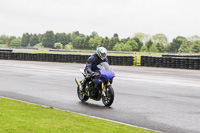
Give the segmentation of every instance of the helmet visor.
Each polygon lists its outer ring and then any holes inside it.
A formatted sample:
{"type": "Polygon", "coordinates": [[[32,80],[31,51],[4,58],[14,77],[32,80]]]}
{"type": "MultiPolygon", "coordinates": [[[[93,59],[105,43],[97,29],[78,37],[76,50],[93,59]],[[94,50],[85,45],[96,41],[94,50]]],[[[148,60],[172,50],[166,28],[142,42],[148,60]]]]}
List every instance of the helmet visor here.
{"type": "Polygon", "coordinates": [[[102,57],[106,57],[106,54],[104,53],[101,54],[102,57]]]}

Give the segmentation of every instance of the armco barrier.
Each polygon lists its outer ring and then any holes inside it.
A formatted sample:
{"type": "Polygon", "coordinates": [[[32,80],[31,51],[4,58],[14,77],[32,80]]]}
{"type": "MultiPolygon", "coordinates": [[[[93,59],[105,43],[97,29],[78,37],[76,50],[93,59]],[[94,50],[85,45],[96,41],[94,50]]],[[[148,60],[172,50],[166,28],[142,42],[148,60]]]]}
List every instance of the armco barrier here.
{"type": "Polygon", "coordinates": [[[8,49],[0,49],[0,52],[12,52],[14,50],[8,49]]]}
{"type": "MultiPolygon", "coordinates": [[[[0,52],[0,59],[13,60],[31,61],[41,61],[58,62],[75,63],[86,63],[86,62],[90,55],[79,55],[65,54],[61,54],[43,53],[22,53],[4,52],[0,52]]],[[[108,56],[109,64],[112,65],[120,65],[129,66],[133,66],[134,58],[133,56],[108,56]]]]}
{"type": "Polygon", "coordinates": [[[141,66],[145,66],[160,67],[176,68],[187,69],[200,69],[200,57],[199,55],[191,56],[192,55],[186,56],[186,55],[184,56],[179,56],[181,57],[175,56],[169,56],[157,57],[145,56],[141,56],[141,66]]]}

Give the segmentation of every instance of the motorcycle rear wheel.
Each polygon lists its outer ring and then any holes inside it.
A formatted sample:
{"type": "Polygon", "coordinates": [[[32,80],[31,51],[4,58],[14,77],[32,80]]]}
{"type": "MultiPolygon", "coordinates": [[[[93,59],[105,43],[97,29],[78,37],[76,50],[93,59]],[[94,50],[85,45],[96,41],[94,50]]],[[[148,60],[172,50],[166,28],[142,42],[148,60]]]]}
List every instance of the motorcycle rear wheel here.
{"type": "Polygon", "coordinates": [[[113,103],[114,99],[114,91],[112,87],[113,86],[107,86],[104,91],[105,94],[102,96],[102,101],[105,106],[109,106],[113,103]]]}
{"type": "Polygon", "coordinates": [[[81,94],[78,86],[77,88],[77,94],[80,100],[83,102],[87,101],[89,98],[89,96],[84,95],[86,94],[81,94]]]}

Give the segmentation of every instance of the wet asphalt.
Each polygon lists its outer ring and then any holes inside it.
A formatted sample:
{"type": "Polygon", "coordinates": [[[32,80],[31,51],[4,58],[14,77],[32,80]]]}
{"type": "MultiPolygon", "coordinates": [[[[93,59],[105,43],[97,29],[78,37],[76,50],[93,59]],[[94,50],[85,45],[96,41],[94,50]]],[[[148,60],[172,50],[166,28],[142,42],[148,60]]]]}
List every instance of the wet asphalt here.
{"type": "Polygon", "coordinates": [[[162,132],[171,133],[200,133],[200,70],[173,69],[169,68],[136,67],[128,66],[111,66],[117,76],[114,79],[113,86],[115,93],[115,97],[114,102],[111,107],[104,107],[102,101],[89,100],[85,103],[80,102],[77,96],[76,85],[74,78],[82,79],[83,77],[78,69],[86,67],[84,64],[56,63],[57,62],[38,62],[22,61],[0,60],[0,96],[16,99],[47,106],[52,106],[60,109],[108,119],[142,127],[162,132]]]}

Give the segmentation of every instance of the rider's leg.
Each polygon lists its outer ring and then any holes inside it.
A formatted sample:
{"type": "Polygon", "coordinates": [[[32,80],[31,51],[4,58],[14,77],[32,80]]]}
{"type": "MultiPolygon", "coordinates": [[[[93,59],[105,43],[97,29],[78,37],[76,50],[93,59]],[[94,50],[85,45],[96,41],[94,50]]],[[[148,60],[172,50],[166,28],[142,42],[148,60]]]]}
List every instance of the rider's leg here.
{"type": "Polygon", "coordinates": [[[82,87],[81,91],[84,92],[86,87],[86,83],[88,82],[90,77],[88,73],[85,71],[86,75],[86,76],[82,82],[82,87]]]}

